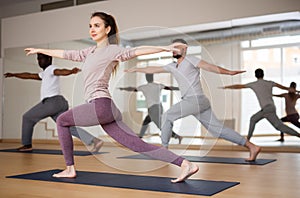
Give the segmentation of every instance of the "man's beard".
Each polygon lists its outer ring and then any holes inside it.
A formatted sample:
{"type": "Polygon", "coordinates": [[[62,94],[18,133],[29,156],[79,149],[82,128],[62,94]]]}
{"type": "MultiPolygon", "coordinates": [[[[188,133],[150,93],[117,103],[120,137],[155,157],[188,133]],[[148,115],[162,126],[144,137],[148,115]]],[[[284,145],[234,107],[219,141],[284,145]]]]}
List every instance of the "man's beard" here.
{"type": "Polygon", "coordinates": [[[173,55],[173,59],[174,58],[178,59],[182,57],[182,55],[180,54],[175,54],[177,55],[173,55]]]}

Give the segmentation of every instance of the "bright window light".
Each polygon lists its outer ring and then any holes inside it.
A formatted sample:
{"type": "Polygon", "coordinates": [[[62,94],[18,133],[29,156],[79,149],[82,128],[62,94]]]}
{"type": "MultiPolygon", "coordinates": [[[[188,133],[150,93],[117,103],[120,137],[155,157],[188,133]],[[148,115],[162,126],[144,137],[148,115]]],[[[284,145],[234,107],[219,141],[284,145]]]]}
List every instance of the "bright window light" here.
{"type": "Polygon", "coordinates": [[[300,43],[300,35],[295,35],[297,36],[285,36],[275,37],[265,38],[254,40],[251,41],[252,47],[273,46],[271,45],[293,44],[298,43],[300,43]]]}

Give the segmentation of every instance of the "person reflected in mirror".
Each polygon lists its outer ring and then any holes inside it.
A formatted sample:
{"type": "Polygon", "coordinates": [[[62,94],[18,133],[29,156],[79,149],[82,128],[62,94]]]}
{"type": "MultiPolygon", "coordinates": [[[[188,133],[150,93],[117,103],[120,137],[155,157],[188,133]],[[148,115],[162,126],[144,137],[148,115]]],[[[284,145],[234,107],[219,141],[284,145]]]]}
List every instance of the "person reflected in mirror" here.
{"type": "MultiPolygon", "coordinates": [[[[141,91],[145,97],[146,102],[147,106],[148,114],[144,119],[140,130],[139,137],[142,138],[148,128],[149,124],[153,121],[158,128],[161,129],[161,117],[163,113],[163,107],[160,98],[162,89],[173,91],[174,90],[179,90],[179,88],[177,87],[168,86],[158,83],[154,82],[154,78],[153,74],[145,74],[145,76],[147,83],[139,86],[135,88],[136,87],[129,87],[119,88],[120,90],[136,92],[141,91]]],[[[172,131],[172,137],[176,139],[178,139],[180,145],[182,140],[182,136],[179,135],[172,131]]]]}
{"type": "MultiPolygon", "coordinates": [[[[297,100],[300,98],[300,94],[297,92],[296,87],[297,86],[295,82],[291,82],[290,85],[288,92],[289,93],[276,94],[272,96],[284,98],[285,100],[285,108],[286,116],[281,118],[280,120],[283,122],[289,122],[296,126],[296,127],[300,128],[299,115],[295,107],[296,105],[297,100]]],[[[280,132],[280,139],[277,140],[284,143],[284,133],[282,132],[280,132]]]]}
{"type": "Polygon", "coordinates": [[[277,88],[285,90],[289,90],[290,88],[277,83],[273,81],[265,80],[264,77],[264,72],[261,68],[255,69],[255,76],[257,79],[256,81],[245,84],[239,84],[224,86],[223,89],[240,89],[249,88],[253,90],[257,98],[261,108],[258,112],[251,116],[249,128],[247,138],[249,141],[252,136],[256,125],[262,119],[266,118],[273,127],[281,132],[286,133],[293,136],[300,137],[300,135],[298,132],[284,124],[278,117],[276,114],[276,108],[272,97],[272,93],[273,87],[277,87],[277,88]]]}

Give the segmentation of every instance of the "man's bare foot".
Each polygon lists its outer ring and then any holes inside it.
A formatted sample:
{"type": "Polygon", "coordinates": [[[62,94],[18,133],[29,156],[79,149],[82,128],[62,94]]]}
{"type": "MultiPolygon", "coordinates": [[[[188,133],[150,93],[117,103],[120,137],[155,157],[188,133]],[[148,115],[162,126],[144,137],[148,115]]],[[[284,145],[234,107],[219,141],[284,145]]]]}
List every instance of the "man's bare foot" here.
{"type": "Polygon", "coordinates": [[[196,165],[192,163],[187,160],[184,160],[181,165],[181,173],[179,177],[176,179],[170,181],[174,183],[182,182],[188,178],[192,175],[196,173],[199,169],[200,168],[196,165]]]}
{"type": "Polygon", "coordinates": [[[58,178],[74,178],[76,177],[76,173],[74,165],[70,166],[66,166],[68,167],[63,171],[56,174],[54,174],[51,176],[58,178]]]}
{"type": "Polygon", "coordinates": [[[94,142],[93,140],[94,144],[94,145],[91,151],[92,152],[98,152],[103,145],[104,143],[101,139],[95,138],[94,142]]]}
{"type": "Polygon", "coordinates": [[[247,141],[245,145],[249,150],[250,152],[250,157],[246,159],[246,161],[251,162],[251,161],[255,161],[258,154],[260,153],[261,149],[260,147],[255,145],[252,143],[248,141],[247,141]]]}

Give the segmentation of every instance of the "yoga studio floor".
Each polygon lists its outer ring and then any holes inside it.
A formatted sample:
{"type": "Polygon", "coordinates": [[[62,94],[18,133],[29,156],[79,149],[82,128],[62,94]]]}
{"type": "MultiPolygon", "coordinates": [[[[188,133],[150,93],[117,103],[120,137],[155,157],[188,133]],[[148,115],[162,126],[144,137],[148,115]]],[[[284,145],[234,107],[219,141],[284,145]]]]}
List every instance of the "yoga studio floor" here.
{"type": "MultiPolygon", "coordinates": [[[[263,151],[258,158],[271,159],[276,159],[276,161],[263,165],[248,165],[216,163],[196,163],[200,168],[199,172],[192,176],[189,180],[225,181],[238,183],[211,196],[211,197],[234,198],[279,198],[283,197],[290,198],[294,198],[299,197],[300,191],[300,140],[288,139],[285,143],[280,145],[276,141],[260,139],[255,140],[259,145],[263,146],[263,151]],[[272,148],[277,148],[276,152],[272,152],[272,148]]],[[[79,198],[84,197],[89,198],[94,197],[115,198],[113,197],[147,198],[208,197],[206,196],[172,192],[153,191],[130,188],[114,187],[61,182],[56,182],[37,180],[13,178],[6,178],[12,176],[64,168],[64,160],[62,155],[7,152],[0,152],[0,198],[15,197],[45,198],[56,197],[79,198]]],[[[175,178],[179,173],[180,169],[174,165],[170,165],[154,160],[133,159],[119,158],[122,157],[137,154],[111,142],[107,142],[101,150],[102,154],[82,156],[76,156],[75,161],[77,170],[86,172],[107,173],[116,175],[115,181],[118,182],[118,175],[125,175],[144,176],[148,178],[149,176],[170,178],[175,178]]],[[[182,147],[176,149],[172,147],[172,151],[181,155],[198,156],[202,155],[231,158],[244,158],[248,157],[248,153],[243,148],[231,145],[228,149],[219,145],[219,149],[213,149],[209,151],[196,149],[191,149],[187,150],[182,147]]],[[[34,144],[34,149],[59,150],[59,145],[55,143],[49,144],[34,144]]],[[[0,143],[0,150],[19,147],[18,143],[0,143]]],[[[78,143],[75,146],[75,150],[82,151],[88,151],[86,147],[78,143]]],[[[108,184],[108,178],[103,182],[108,184]]],[[[95,180],[102,180],[101,176],[95,180]]],[[[89,180],[88,176],[85,180],[89,180]]],[[[161,186],[166,185],[162,183],[161,186]]]]}

